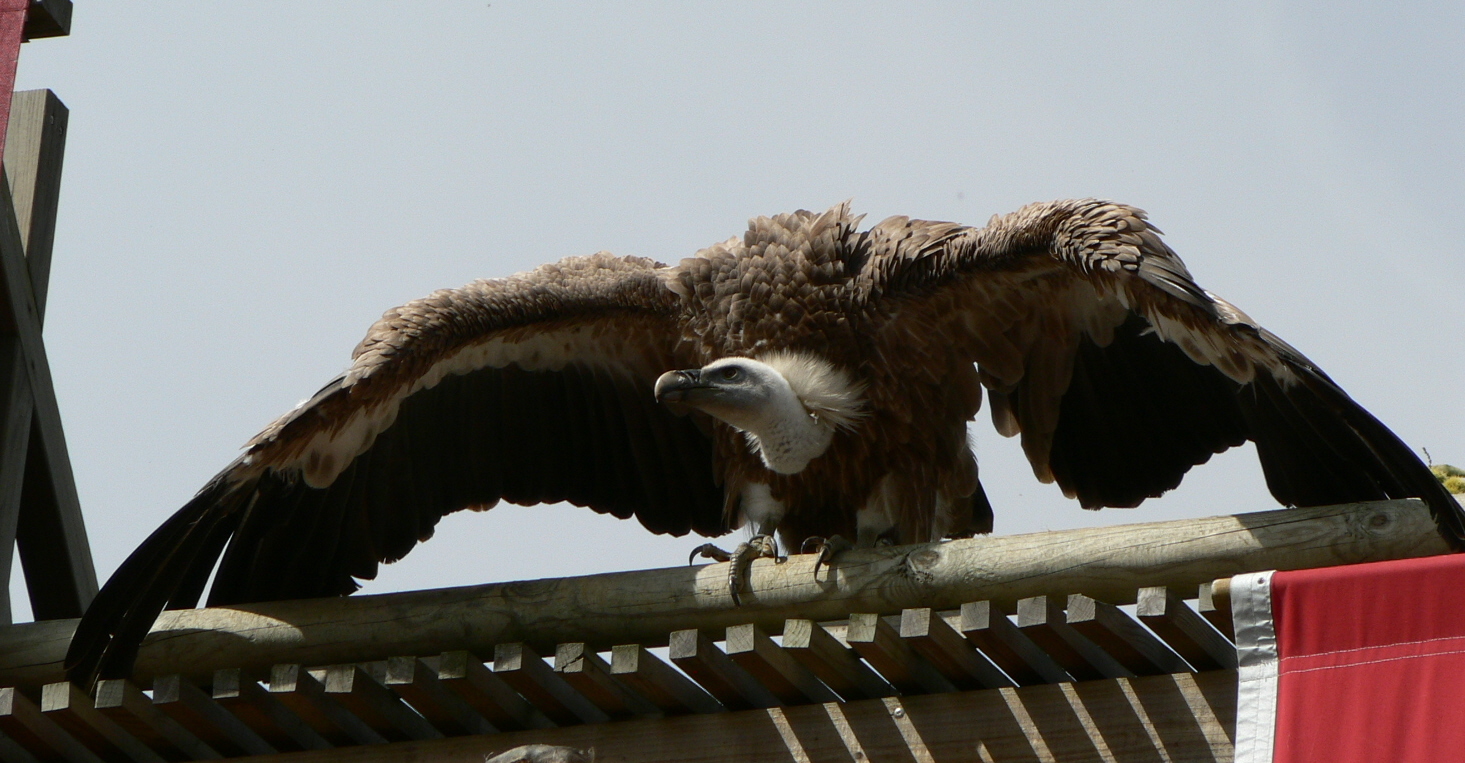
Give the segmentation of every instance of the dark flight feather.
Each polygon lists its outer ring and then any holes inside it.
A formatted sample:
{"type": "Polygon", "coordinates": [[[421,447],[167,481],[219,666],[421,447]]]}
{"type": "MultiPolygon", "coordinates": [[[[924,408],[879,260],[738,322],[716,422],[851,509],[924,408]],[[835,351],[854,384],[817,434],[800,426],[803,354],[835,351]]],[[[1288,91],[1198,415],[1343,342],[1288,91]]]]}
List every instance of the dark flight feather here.
{"type": "Polygon", "coordinates": [[[642,524],[657,533],[719,535],[771,506],[784,539],[857,533],[860,516],[893,512],[886,534],[905,544],[990,531],[992,514],[964,436],[987,391],[994,425],[1005,435],[1019,435],[1036,475],[1089,507],[1132,506],[1175,487],[1190,468],[1231,447],[1254,440],[1270,491],[1283,504],[1301,506],[1387,498],[1422,497],[1452,545],[1465,538],[1461,509],[1408,447],[1301,354],[1198,285],[1138,209],[1100,200],[1073,200],[1031,205],[979,228],[894,217],[862,232],[847,206],[754,219],[744,236],[714,245],[675,266],[602,254],[568,259],[508,278],[476,282],[389,310],[357,347],[351,368],[271,426],[122,564],[84,615],[67,656],[68,671],[78,681],[127,675],[142,639],[163,607],[194,607],[222,552],[208,601],[215,604],[346,594],[431,535],[442,515],[462,509],[566,500],[642,524]],[[652,398],[659,375],[730,357],[804,362],[815,378],[802,380],[849,407],[830,414],[823,450],[792,473],[773,472],[740,432],[700,410],[681,416],[652,398]]]}

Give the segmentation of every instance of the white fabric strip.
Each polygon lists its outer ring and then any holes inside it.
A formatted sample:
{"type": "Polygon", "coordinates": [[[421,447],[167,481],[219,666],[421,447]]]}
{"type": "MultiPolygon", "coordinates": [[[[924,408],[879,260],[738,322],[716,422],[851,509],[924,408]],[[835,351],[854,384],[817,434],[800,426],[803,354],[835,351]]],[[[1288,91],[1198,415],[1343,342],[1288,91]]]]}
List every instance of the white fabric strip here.
{"type": "Polygon", "coordinates": [[[1275,737],[1279,662],[1271,599],[1272,571],[1237,575],[1232,578],[1231,597],[1239,665],[1235,763],[1272,763],[1275,737]]]}

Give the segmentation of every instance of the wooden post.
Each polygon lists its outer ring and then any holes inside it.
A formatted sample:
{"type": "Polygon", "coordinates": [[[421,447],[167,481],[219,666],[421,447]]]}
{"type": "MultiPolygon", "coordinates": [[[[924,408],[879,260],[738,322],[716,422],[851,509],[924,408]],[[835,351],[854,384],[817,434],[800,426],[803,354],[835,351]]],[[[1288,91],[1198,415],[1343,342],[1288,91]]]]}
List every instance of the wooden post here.
{"type": "MultiPolygon", "coordinates": [[[[915,606],[949,611],[969,602],[988,601],[1009,612],[1022,597],[1080,593],[1115,604],[1134,603],[1139,587],[1164,585],[1196,591],[1200,582],[1253,570],[1309,568],[1447,553],[1448,549],[1423,503],[1405,500],[986,538],[848,552],[837,559],[831,572],[813,576],[813,555],[795,556],[783,565],[760,559],[751,565],[751,585],[736,607],[728,595],[726,567],[719,564],[412,592],[164,612],[141,648],[134,680],[177,671],[205,682],[219,668],[264,669],[284,659],[314,665],[372,661],[395,655],[429,655],[455,649],[495,655],[495,647],[521,641],[547,653],[560,643],[583,642],[598,650],[621,644],[666,645],[670,632],[695,627],[706,632],[752,622],[771,634],[781,632],[785,619],[836,620],[855,612],[896,613],[915,606]]],[[[0,628],[0,685],[34,686],[57,679],[75,621],[51,621],[0,628]]]]}
{"type": "Polygon", "coordinates": [[[6,181],[0,189],[0,337],[0,487],[0,607],[5,623],[11,620],[7,586],[13,550],[18,542],[36,620],[79,616],[96,592],[97,583],[41,336],[53,240],[68,111],[50,90],[17,92],[10,107],[4,159],[6,181]]]}

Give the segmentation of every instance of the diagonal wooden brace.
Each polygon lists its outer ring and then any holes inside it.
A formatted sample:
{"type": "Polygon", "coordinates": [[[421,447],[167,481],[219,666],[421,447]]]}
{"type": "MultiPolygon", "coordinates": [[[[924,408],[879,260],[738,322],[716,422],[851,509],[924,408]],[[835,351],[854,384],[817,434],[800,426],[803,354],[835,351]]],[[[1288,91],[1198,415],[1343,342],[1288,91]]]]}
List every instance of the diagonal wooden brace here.
{"type": "Polygon", "coordinates": [[[6,184],[0,184],[0,547],[0,602],[6,623],[10,620],[8,577],[14,548],[18,545],[36,620],[78,616],[96,593],[97,584],[41,334],[68,110],[49,90],[15,93],[10,112],[5,154],[6,184]]]}

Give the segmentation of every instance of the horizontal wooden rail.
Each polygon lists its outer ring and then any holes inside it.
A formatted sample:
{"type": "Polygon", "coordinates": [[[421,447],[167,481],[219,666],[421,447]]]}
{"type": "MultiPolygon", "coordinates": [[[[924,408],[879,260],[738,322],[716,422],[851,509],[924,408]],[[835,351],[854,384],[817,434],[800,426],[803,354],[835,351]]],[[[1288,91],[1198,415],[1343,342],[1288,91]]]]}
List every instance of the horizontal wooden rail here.
{"type": "MultiPolygon", "coordinates": [[[[491,655],[496,644],[519,641],[550,655],[559,643],[583,643],[600,650],[619,644],[664,644],[669,632],[691,628],[709,631],[749,623],[777,634],[786,619],[837,620],[852,612],[892,613],[907,608],[953,609],[971,601],[990,601],[1009,612],[1025,597],[1079,593],[1110,603],[1134,602],[1136,589],[1147,586],[1185,588],[1246,571],[1308,568],[1440,554],[1449,552],[1423,504],[1412,499],[964,540],[849,552],[815,578],[811,554],[780,564],[765,559],[752,563],[750,589],[737,607],[727,594],[727,570],[722,564],[362,596],[168,612],[161,616],[141,649],[134,678],[141,684],[160,674],[179,673],[206,682],[218,668],[266,671],[277,662],[324,665],[462,650],[491,655]]],[[[61,662],[76,620],[23,624],[0,629],[0,686],[35,686],[62,679],[61,662]]]]}

